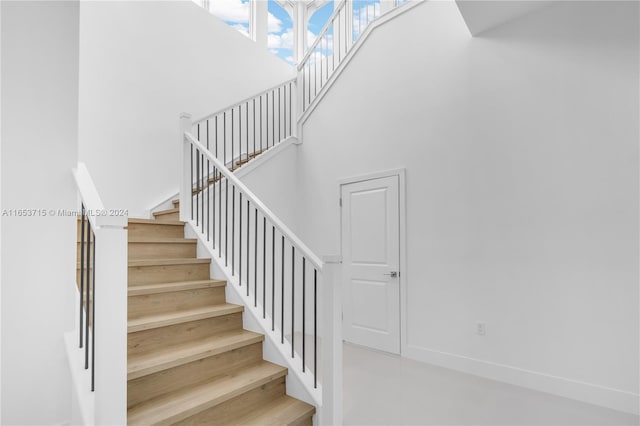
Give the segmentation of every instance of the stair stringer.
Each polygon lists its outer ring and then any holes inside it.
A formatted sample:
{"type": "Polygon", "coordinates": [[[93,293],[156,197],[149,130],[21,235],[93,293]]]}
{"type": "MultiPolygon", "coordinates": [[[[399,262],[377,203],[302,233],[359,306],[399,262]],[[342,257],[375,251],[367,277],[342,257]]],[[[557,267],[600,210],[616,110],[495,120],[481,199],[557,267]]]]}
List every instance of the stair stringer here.
{"type": "Polygon", "coordinates": [[[197,257],[211,259],[212,265],[210,274],[212,279],[221,279],[227,281],[227,302],[245,306],[243,314],[243,328],[264,335],[263,348],[263,359],[288,368],[288,373],[286,377],[286,391],[288,395],[301,400],[310,404],[316,406],[316,415],[314,415],[314,424],[318,424],[317,415],[321,411],[322,401],[320,383],[313,393],[307,390],[313,388],[313,375],[307,370],[306,374],[300,370],[299,358],[291,359],[289,352],[291,346],[281,345],[276,331],[272,331],[270,325],[271,317],[263,319],[259,308],[254,307],[250,300],[239,286],[237,276],[233,276],[230,267],[225,267],[223,258],[216,255],[210,245],[206,241],[206,235],[201,233],[194,221],[187,221],[185,225],[185,238],[194,238],[198,239],[197,250],[197,257]]]}

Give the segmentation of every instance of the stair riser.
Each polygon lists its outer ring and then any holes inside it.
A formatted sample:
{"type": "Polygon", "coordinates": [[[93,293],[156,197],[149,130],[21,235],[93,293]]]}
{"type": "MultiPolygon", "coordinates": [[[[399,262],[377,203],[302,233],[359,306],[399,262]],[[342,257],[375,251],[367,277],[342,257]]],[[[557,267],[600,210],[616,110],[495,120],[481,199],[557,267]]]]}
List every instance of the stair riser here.
{"type": "Polygon", "coordinates": [[[171,212],[173,213],[157,214],[154,213],[154,217],[159,220],[173,220],[177,221],[180,219],[179,212],[171,212]]]}
{"type": "Polygon", "coordinates": [[[139,223],[129,223],[127,228],[128,230],[128,238],[184,238],[184,226],[139,223]]]}
{"type": "Polygon", "coordinates": [[[298,421],[291,423],[288,424],[288,426],[313,426],[313,415],[312,415],[302,419],[301,419],[298,421]]]}
{"type": "Polygon", "coordinates": [[[285,377],[280,377],[266,384],[254,389],[212,408],[203,411],[180,422],[173,424],[185,426],[197,424],[216,425],[223,425],[234,424],[233,420],[244,414],[253,407],[257,407],[263,404],[267,404],[275,400],[286,393],[285,382],[285,377]]]}
{"type": "Polygon", "coordinates": [[[145,284],[153,284],[178,281],[203,280],[210,279],[210,265],[207,263],[197,263],[199,264],[171,265],[135,266],[128,267],[128,282],[130,286],[145,284]]]}
{"type": "MultiPolygon", "coordinates": [[[[137,243],[128,242],[128,259],[132,260],[139,259],[162,259],[185,258],[194,258],[197,254],[197,245],[194,243],[137,243]]],[[[86,257],[86,245],[77,242],[77,260],[79,263],[81,254],[80,249],[84,248],[86,257]]],[[[91,249],[94,244],[90,244],[91,249]]]]}
{"type": "MultiPolygon", "coordinates": [[[[166,225],[150,223],[128,223],[127,228],[129,238],[143,238],[147,237],[160,238],[184,238],[184,225],[166,225]]],[[[77,241],[81,241],[81,221],[77,221],[77,241]]],[[[175,220],[161,216],[157,220],[175,220]]],[[[85,233],[86,235],[86,222],[85,224],[85,233]]]]}
{"type": "Polygon", "coordinates": [[[133,296],[128,298],[128,315],[130,319],[157,313],[169,312],[178,310],[201,307],[225,303],[225,287],[208,288],[198,289],[133,296]]]}
{"type": "Polygon", "coordinates": [[[130,356],[142,353],[151,352],[158,349],[173,345],[178,345],[185,342],[198,340],[216,334],[234,330],[238,330],[242,328],[242,313],[236,313],[219,317],[211,318],[143,331],[128,334],[128,355],[130,356]]]}
{"type": "Polygon", "coordinates": [[[128,381],[128,408],[142,402],[179,389],[186,386],[190,386],[207,381],[223,374],[228,374],[230,370],[236,369],[262,360],[262,343],[258,343],[186,364],[136,379],[128,381]]]}
{"type": "Polygon", "coordinates": [[[192,258],[196,257],[197,244],[193,243],[136,243],[128,242],[128,259],[159,259],[182,258],[192,258]]]}

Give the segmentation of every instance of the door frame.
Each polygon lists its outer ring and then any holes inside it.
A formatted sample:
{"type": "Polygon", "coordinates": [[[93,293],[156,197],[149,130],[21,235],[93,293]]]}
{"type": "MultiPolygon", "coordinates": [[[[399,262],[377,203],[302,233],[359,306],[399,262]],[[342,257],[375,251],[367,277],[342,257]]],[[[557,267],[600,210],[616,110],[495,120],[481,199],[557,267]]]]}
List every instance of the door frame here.
{"type": "MultiPolygon", "coordinates": [[[[338,179],[337,184],[337,201],[340,227],[339,229],[340,257],[343,258],[342,247],[343,249],[343,235],[342,208],[340,201],[342,194],[342,186],[359,182],[380,178],[398,176],[399,194],[399,266],[400,270],[399,278],[400,304],[399,308],[400,320],[400,356],[406,355],[407,341],[407,283],[408,283],[406,247],[406,168],[401,168],[391,169],[343,178],[338,179]]],[[[344,262],[342,265],[342,277],[346,276],[344,272],[344,262]]],[[[344,309],[342,305],[340,310],[344,309]]]]}

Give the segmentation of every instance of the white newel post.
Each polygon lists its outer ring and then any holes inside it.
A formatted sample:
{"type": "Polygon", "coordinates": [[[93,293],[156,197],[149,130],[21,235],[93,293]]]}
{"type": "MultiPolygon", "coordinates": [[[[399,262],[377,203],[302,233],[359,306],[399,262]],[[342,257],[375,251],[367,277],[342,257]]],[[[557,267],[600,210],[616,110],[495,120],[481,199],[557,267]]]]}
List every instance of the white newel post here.
{"type": "Polygon", "coordinates": [[[95,301],[95,320],[93,326],[95,334],[95,425],[125,425],[127,420],[127,306],[128,266],[127,243],[127,216],[104,216],[97,218],[97,228],[95,232],[95,287],[93,296],[95,301]]]}
{"type": "Polygon", "coordinates": [[[323,310],[322,315],[323,321],[322,350],[322,408],[320,412],[319,421],[320,425],[342,425],[342,406],[343,384],[342,379],[343,375],[342,370],[342,263],[341,256],[323,256],[323,310]]]}
{"type": "Polygon", "coordinates": [[[190,144],[185,140],[184,133],[187,132],[191,132],[192,124],[191,115],[183,112],[179,117],[179,138],[182,151],[182,162],[181,160],[182,177],[180,185],[180,209],[179,216],[181,221],[188,221],[190,218],[189,213],[192,200],[191,193],[192,195],[192,185],[190,172],[191,150],[190,144]]]}

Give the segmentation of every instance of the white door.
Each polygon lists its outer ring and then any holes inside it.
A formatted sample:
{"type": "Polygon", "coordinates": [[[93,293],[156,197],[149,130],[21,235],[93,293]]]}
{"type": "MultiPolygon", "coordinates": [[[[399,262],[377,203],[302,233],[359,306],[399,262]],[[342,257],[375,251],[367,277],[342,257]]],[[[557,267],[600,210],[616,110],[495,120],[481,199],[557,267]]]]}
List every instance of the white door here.
{"type": "Polygon", "coordinates": [[[342,233],[341,238],[343,262],[344,267],[343,334],[345,341],[393,353],[400,354],[400,307],[399,264],[399,176],[390,176],[341,185],[341,213],[342,233]]]}

